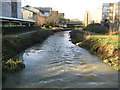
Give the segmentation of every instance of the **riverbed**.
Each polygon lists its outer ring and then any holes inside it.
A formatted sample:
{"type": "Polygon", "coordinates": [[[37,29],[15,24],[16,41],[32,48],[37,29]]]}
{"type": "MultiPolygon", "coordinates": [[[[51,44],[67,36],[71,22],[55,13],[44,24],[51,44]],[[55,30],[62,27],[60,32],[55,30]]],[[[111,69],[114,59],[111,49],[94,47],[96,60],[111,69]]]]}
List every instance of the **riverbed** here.
{"type": "Polygon", "coordinates": [[[98,57],[92,54],[91,54],[86,50],[75,45],[70,41],[69,34],[70,31],[62,31],[64,32],[59,32],[49,37],[41,44],[37,44],[27,49],[17,57],[20,57],[18,58],[24,60],[26,67],[21,71],[14,73],[9,74],[6,79],[4,85],[3,83],[3,88],[118,88],[118,72],[116,71],[108,65],[102,63],[98,57]]]}

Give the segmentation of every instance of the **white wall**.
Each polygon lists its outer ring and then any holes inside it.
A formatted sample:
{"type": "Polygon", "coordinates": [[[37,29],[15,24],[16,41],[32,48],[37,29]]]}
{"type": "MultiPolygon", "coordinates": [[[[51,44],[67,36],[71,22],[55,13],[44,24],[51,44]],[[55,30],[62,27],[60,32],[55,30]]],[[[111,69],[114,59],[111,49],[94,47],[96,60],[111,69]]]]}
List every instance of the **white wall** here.
{"type": "Polygon", "coordinates": [[[22,18],[21,4],[21,0],[4,0],[6,1],[2,0],[2,2],[0,2],[2,5],[2,12],[1,10],[2,14],[1,16],[8,17],[13,17],[11,15],[13,14],[11,13],[15,13],[11,11],[11,1],[14,2],[18,2],[17,5],[17,18],[22,18]]]}
{"type": "Polygon", "coordinates": [[[11,0],[6,0],[8,1],[2,1],[2,16],[7,17],[11,17],[11,0]]]}
{"type": "Polygon", "coordinates": [[[17,8],[17,12],[18,18],[22,18],[22,9],[21,4],[21,0],[18,0],[17,8]]]}

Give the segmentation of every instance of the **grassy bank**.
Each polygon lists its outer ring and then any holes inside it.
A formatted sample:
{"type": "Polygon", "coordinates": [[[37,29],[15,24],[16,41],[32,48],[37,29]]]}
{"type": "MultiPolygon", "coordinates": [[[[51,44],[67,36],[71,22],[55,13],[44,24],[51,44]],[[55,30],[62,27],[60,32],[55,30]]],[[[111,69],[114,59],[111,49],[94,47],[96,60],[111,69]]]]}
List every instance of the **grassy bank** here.
{"type": "Polygon", "coordinates": [[[74,42],[74,44],[82,41],[85,40],[85,39],[88,34],[85,32],[81,30],[74,30],[70,32],[70,37],[73,44],[74,42]]]}
{"type": "MultiPolygon", "coordinates": [[[[119,37],[119,35],[113,36],[110,37],[114,37],[112,38],[108,38],[108,36],[104,37],[106,36],[92,35],[90,36],[88,37],[90,38],[85,38],[83,41],[83,38],[75,38],[78,39],[78,41],[81,40],[79,41],[81,42],[76,42],[78,46],[82,47],[88,50],[92,53],[97,55],[104,63],[108,64],[114,68],[116,70],[120,71],[119,59],[119,55],[118,55],[120,52],[120,47],[119,45],[120,41],[116,40],[118,39],[112,39],[115,37],[119,38],[117,37],[119,37]]],[[[78,32],[76,34],[74,30],[74,37],[76,37],[77,34],[78,36],[82,34],[80,32],[78,32]]],[[[72,42],[74,42],[74,39],[71,38],[72,42]]]]}
{"type": "Polygon", "coordinates": [[[3,37],[2,40],[2,55],[3,53],[2,58],[3,60],[7,60],[7,59],[11,58],[19,53],[25,49],[37,43],[39,43],[46,39],[46,38],[52,34],[53,34],[53,31],[47,30],[42,30],[44,31],[39,31],[31,33],[19,35],[15,35],[11,37],[7,36],[9,37],[3,37]]]}
{"type": "Polygon", "coordinates": [[[2,75],[2,79],[4,83],[6,77],[9,71],[10,72],[15,72],[20,70],[24,68],[25,66],[23,61],[21,60],[19,60],[15,58],[13,60],[14,55],[15,56],[27,48],[28,48],[33,45],[37,43],[41,43],[44,40],[49,36],[53,34],[56,31],[46,30],[42,30],[44,31],[40,31],[24,34],[18,35],[6,36],[8,37],[4,36],[6,37],[3,36],[2,41],[2,72],[3,70],[2,75]]]}

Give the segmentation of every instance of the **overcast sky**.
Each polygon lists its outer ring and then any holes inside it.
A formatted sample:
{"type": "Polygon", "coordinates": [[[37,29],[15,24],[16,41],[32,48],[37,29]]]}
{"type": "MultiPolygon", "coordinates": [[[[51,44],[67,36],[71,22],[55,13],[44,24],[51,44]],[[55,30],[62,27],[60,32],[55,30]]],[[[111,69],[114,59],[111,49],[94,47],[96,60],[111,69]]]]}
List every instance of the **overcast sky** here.
{"type": "Polygon", "coordinates": [[[100,8],[102,7],[102,3],[114,3],[120,1],[120,0],[22,0],[22,6],[29,5],[33,6],[34,7],[52,7],[54,11],[55,10],[59,11],[61,13],[65,13],[65,18],[67,18],[71,19],[78,18],[79,20],[83,20],[84,16],[86,10],[92,11],[96,8],[100,8]]]}

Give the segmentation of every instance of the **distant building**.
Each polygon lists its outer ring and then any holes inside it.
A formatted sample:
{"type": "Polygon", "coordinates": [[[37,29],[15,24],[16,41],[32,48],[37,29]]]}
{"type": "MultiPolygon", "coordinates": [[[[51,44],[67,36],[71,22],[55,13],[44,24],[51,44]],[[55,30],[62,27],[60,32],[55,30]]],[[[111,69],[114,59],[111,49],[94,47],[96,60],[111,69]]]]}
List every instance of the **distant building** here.
{"type": "Polygon", "coordinates": [[[65,22],[64,13],[58,13],[57,25],[58,24],[64,24],[65,22]]]}
{"type": "Polygon", "coordinates": [[[1,4],[2,2],[2,16],[7,17],[18,18],[22,18],[21,5],[21,0],[6,0],[8,1],[4,1],[0,2],[1,4]]]}
{"type": "Polygon", "coordinates": [[[42,17],[43,12],[42,12],[38,9],[35,8],[28,5],[24,7],[23,8],[22,12],[23,16],[23,19],[31,20],[35,20],[36,21],[36,25],[41,25],[41,27],[44,23],[45,25],[45,19],[43,15],[42,17]]]}
{"type": "Polygon", "coordinates": [[[51,11],[52,11],[52,8],[50,7],[34,7],[43,13],[40,14],[43,16],[49,17],[47,16],[49,16],[51,11]]]}
{"type": "Polygon", "coordinates": [[[120,23],[120,0],[116,5],[116,16],[115,14],[116,17],[115,18],[119,20],[120,23]]]}
{"type": "Polygon", "coordinates": [[[120,0],[118,3],[118,16],[119,24],[118,29],[120,33],[120,0]]]}
{"type": "Polygon", "coordinates": [[[86,26],[92,23],[92,19],[91,15],[89,11],[86,11],[85,14],[84,19],[84,23],[83,21],[84,25],[85,26],[86,26]]]}
{"type": "Polygon", "coordinates": [[[113,22],[114,24],[115,20],[116,15],[118,18],[118,3],[104,3],[102,7],[102,20],[108,19],[112,24],[113,22]]]}
{"type": "Polygon", "coordinates": [[[75,18],[76,19],[71,19],[71,21],[81,21],[79,19],[75,18]]]}
{"type": "Polygon", "coordinates": [[[28,20],[22,19],[22,16],[21,7],[22,9],[21,4],[21,0],[4,0],[0,1],[0,7],[1,11],[0,12],[1,12],[0,17],[0,24],[2,21],[2,25],[0,25],[2,27],[6,27],[21,26],[26,25],[27,26],[34,25],[35,21],[31,20],[28,20]]]}
{"type": "Polygon", "coordinates": [[[110,25],[109,23],[110,27],[110,32],[112,33],[116,33],[120,32],[120,1],[117,3],[104,3],[103,5],[102,16],[102,20],[105,20],[106,19],[110,21],[110,25]]]}
{"type": "Polygon", "coordinates": [[[120,0],[117,4],[116,2],[115,13],[115,21],[114,22],[116,25],[117,31],[118,29],[120,33],[120,0]]]}

